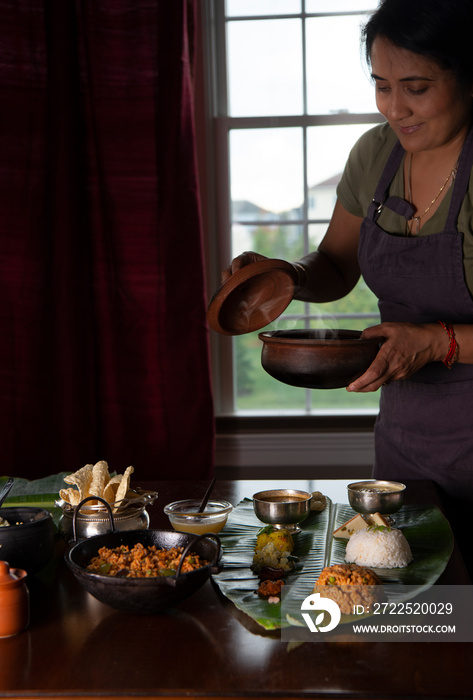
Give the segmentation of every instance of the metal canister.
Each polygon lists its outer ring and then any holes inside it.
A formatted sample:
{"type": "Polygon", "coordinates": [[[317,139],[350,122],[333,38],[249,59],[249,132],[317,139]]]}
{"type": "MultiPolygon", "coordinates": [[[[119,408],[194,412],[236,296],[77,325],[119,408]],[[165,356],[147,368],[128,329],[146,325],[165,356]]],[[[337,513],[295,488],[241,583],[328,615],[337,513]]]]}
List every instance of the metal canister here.
{"type": "MultiPolygon", "coordinates": [[[[58,525],[59,532],[69,542],[73,537],[73,522],[75,514],[77,539],[82,539],[110,532],[112,528],[108,509],[100,503],[92,505],[88,504],[80,506],[80,511],[76,513],[76,507],[63,502],[56,502],[63,509],[58,525]]],[[[130,499],[118,505],[112,503],[114,529],[123,531],[134,530],[143,530],[148,528],[150,520],[146,507],[153,503],[158,494],[154,492],[140,492],[136,498],[130,499]]]]}

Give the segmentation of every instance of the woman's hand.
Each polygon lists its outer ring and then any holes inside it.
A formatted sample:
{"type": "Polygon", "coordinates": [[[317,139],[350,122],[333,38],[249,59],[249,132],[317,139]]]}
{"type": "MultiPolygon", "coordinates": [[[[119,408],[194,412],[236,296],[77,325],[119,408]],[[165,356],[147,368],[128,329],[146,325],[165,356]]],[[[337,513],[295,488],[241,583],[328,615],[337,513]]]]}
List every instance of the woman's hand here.
{"type": "Polygon", "coordinates": [[[249,251],[245,251],[234,259],[229,267],[223,270],[221,277],[221,283],[225,282],[229,277],[237,271],[246,266],[254,262],[263,260],[268,259],[267,257],[254,252],[249,251]]]}
{"type": "Polygon", "coordinates": [[[368,392],[375,391],[385,384],[397,380],[407,379],[429,362],[442,360],[446,355],[449,343],[447,335],[439,324],[383,323],[364,330],[361,337],[367,339],[379,338],[382,344],[376,357],[365,373],[346,388],[351,392],[368,392]]]}

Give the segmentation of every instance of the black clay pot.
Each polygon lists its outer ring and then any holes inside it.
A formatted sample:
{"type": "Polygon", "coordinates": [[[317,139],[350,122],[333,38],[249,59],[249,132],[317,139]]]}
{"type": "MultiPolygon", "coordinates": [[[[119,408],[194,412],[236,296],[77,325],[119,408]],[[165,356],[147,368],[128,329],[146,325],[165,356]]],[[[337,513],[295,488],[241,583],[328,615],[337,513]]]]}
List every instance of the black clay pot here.
{"type": "Polygon", "coordinates": [[[198,536],[174,531],[158,530],[142,530],[140,531],[116,531],[88,538],[73,545],[65,556],[66,562],[80,584],[92,595],[100,601],[122,611],[138,614],[149,614],[156,613],[175,606],[198,590],[208,579],[212,573],[217,573],[220,569],[218,564],[221,556],[220,539],[215,535],[198,536]],[[114,548],[123,545],[131,547],[140,542],[146,547],[153,545],[158,549],[167,549],[173,547],[184,547],[190,552],[194,552],[211,563],[203,567],[187,573],[177,572],[177,576],[141,578],[124,578],[99,574],[87,570],[86,566],[102,547],[114,548]]]}
{"type": "Polygon", "coordinates": [[[50,561],[54,553],[55,528],[51,514],[46,509],[24,506],[19,507],[1,507],[0,516],[8,522],[10,526],[0,527],[0,559],[8,562],[10,567],[24,569],[30,575],[37,572],[50,561]]]}

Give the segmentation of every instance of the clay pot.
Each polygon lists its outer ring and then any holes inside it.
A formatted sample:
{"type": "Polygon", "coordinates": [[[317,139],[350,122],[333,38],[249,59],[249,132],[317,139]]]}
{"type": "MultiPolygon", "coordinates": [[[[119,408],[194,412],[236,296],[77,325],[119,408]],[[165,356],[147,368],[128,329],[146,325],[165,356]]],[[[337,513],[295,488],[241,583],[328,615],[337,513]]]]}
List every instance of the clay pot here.
{"type": "Polygon", "coordinates": [[[25,581],[27,575],[26,571],[19,569],[10,569],[9,564],[4,561],[0,561],[0,638],[13,636],[19,633],[25,629],[29,622],[29,593],[25,581]]]}
{"type": "Polygon", "coordinates": [[[2,516],[10,525],[0,528],[0,559],[8,561],[11,567],[26,570],[29,575],[35,574],[51,560],[54,554],[55,528],[51,513],[43,508],[28,506],[2,507],[1,512],[2,516]]]}
{"type": "Polygon", "coordinates": [[[263,342],[262,355],[262,367],[274,378],[289,385],[313,389],[329,389],[345,387],[364,373],[376,356],[379,349],[379,340],[362,340],[360,331],[294,329],[296,330],[263,332],[258,335],[263,342]]]}

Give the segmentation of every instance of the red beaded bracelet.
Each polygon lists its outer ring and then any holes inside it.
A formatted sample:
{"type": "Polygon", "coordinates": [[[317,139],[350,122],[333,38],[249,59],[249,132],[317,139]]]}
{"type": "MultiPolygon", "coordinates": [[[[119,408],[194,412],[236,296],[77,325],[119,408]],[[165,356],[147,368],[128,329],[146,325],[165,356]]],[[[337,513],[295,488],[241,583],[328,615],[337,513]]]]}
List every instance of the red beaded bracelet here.
{"type": "Polygon", "coordinates": [[[454,329],[452,324],[439,321],[438,322],[444,329],[447,333],[449,338],[449,347],[446,355],[443,360],[443,364],[449,369],[451,369],[452,365],[458,361],[459,349],[459,345],[456,339],[454,329]]]}

